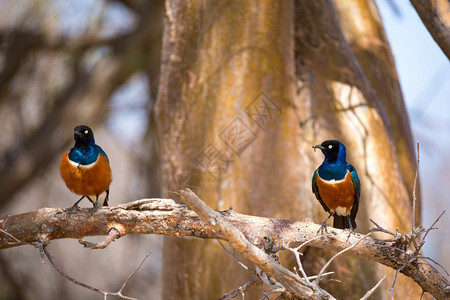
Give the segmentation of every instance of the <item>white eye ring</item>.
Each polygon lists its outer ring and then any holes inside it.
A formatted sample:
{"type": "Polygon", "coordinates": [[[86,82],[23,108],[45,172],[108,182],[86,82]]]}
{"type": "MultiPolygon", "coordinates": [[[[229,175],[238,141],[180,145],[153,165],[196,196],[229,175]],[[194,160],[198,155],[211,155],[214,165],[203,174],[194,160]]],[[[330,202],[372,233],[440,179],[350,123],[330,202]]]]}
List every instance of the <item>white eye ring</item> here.
{"type": "Polygon", "coordinates": [[[334,147],[331,145],[329,145],[328,148],[331,149],[334,147]]]}
{"type": "Polygon", "coordinates": [[[89,131],[87,130],[86,129],[84,133],[87,135],[89,131]]]}

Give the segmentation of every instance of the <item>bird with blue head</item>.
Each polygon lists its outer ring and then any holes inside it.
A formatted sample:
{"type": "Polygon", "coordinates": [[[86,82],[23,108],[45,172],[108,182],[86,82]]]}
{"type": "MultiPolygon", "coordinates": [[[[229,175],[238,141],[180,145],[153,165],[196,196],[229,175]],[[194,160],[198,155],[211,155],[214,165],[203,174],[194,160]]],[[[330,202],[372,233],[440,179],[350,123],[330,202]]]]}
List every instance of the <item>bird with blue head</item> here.
{"type": "Polygon", "coordinates": [[[71,208],[78,208],[78,203],[85,197],[92,202],[94,208],[101,206],[108,206],[109,194],[109,188],[112,181],[111,169],[109,164],[109,160],[106,154],[101,147],[95,144],[93,131],[88,126],[82,125],[74,127],[74,135],[75,145],[68,151],[63,154],[60,163],[60,173],[67,187],[74,193],[82,196],[71,208]]]}
{"type": "Polygon", "coordinates": [[[355,219],[358,211],[360,192],[360,181],[356,169],[346,161],[346,149],[343,143],[336,140],[326,140],[320,144],[313,146],[314,150],[319,148],[325,156],[323,163],[314,171],[312,179],[312,190],[318,200],[324,209],[329,215],[322,224],[319,232],[327,231],[327,222],[333,215],[333,228],[349,229],[350,233],[357,227],[355,219]]]}

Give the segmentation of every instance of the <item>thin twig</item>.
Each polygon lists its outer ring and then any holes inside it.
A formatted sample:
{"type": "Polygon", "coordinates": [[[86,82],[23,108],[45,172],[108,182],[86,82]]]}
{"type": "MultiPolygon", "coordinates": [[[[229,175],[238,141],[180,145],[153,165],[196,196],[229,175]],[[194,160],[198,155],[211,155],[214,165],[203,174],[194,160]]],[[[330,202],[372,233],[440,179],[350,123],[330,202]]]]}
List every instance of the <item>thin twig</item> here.
{"type": "Polygon", "coordinates": [[[326,235],[322,235],[316,236],[306,241],[300,245],[294,248],[291,248],[286,245],[283,245],[282,248],[293,253],[296,259],[297,264],[302,275],[305,280],[309,282],[309,278],[306,274],[304,270],[299,256],[303,254],[298,251],[302,248],[302,247],[311,242],[324,236],[331,236],[331,234],[324,234],[326,235]]]}
{"type": "Polygon", "coordinates": [[[328,261],[323,267],[320,271],[317,278],[315,280],[316,285],[319,285],[320,278],[324,272],[326,268],[330,265],[333,260],[342,254],[351,249],[355,247],[356,247],[357,244],[370,235],[371,234],[369,231],[369,233],[365,235],[356,241],[355,243],[348,247],[342,250],[336,254],[330,259],[328,261]]]}
{"type": "Polygon", "coordinates": [[[1,232],[5,234],[11,238],[15,240],[15,242],[8,242],[8,244],[14,244],[12,245],[21,244],[28,244],[26,243],[21,241],[14,236],[9,233],[6,231],[2,229],[0,229],[0,233],[1,232]]]}
{"type": "MultiPolygon", "coordinates": [[[[389,234],[395,237],[395,239],[391,241],[395,241],[398,237],[396,236],[399,236],[395,233],[382,227],[373,220],[369,218],[369,220],[377,227],[375,228],[371,228],[370,227],[369,232],[382,232],[388,234],[389,234]]],[[[384,240],[382,241],[386,241],[388,240],[384,240]]]]}
{"type": "MultiPolygon", "coordinates": [[[[323,273],[322,276],[322,277],[324,276],[331,275],[335,273],[334,271],[330,271],[330,272],[323,273]]],[[[311,280],[315,279],[319,276],[317,275],[312,275],[314,276],[309,276],[308,279],[311,280]]]]}
{"type": "Polygon", "coordinates": [[[306,241],[297,247],[295,248],[294,249],[298,251],[304,246],[309,243],[319,238],[332,236],[332,234],[330,233],[328,233],[323,235],[317,236],[306,241]]]}
{"type": "Polygon", "coordinates": [[[99,289],[79,281],[71,277],[61,270],[54,260],[53,258],[46,248],[42,243],[38,243],[38,248],[39,246],[40,251],[42,251],[53,266],[61,275],[67,279],[75,284],[83,287],[92,291],[105,295],[105,292],[99,289]]]}
{"type": "Polygon", "coordinates": [[[420,163],[420,145],[418,141],[417,144],[417,165],[416,169],[414,182],[413,187],[413,192],[412,197],[413,195],[412,220],[412,231],[414,230],[415,226],[415,220],[416,212],[415,214],[416,206],[416,188],[418,175],[420,163]]]}
{"type": "Polygon", "coordinates": [[[220,240],[217,240],[224,250],[235,260],[238,264],[249,272],[253,273],[253,274],[257,273],[255,271],[251,269],[243,263],[232,253],[226,248],[220,240]]]}
{"type": "Polygon", "coordinates": [[[379,287],[386,277],[386,275],[384,275],[373,288],[366,293],[360,300],[365,300],[369,299],[369,298],[378,287],[379,287]]]}
{"type": "Polygon", "coordinates": [[[397,280],[398,274],[402,269],[417,259],[416,255],[406,262],[399,268],[396,271],[394,278],[393,283],[390,290],[391,296],[392,300],[394,296],[394,288],[397,280]]]}
{"type": "Polygon", "coordinates": [[[274,288],[276,289],[272,289],[264,293],[263,294],[259,299],[261,300],[267,298],[268,298],[269,295],[275,293],[284,293],[285,291],[285,289],[283,288],[274,288]]]}
{"type": "MultiPolygon", "coordinates": [[[[422,241],[423,239],[423,243],[424,242],[429,232],[433,229],[435,229],[434,226],[439,220],[445,212],[445,209],[434,222],[429,228],[430,229],[427,229],[424,235],[422,241]]],[[[419,249],[420,251],[421,246],[419,249]]]]}
{"type": "Polygon", "coordinates": [[[148,252],[141,262],[135,269],[128,277],[123,284],[117,293],[121,295],[122,292],[128,283],[130,279],[134,276],[144,263],[150,255],[153,252],[151,251],[149,252],[148,252]]]}
{"type": "Polygon", "coordinates": [[[305,280],[309,282],[309,279],[306,274],[303,268],[300,258],[300,254],[299,252],[302,247],[316,239],[320,238],[324,236],[329,236],[332,234],[324,234],[326,235],[317,236],[306,241],[297,247],[295,249],[294,255],[295,255],[297,263],[303,276],[304,276],[305,280]]]}
{"type": "Polygon", "coordinates": [[[420,258],[421,258],[432,261],[434,263],[440,267],[445,273],[448,276],[450,276],[449,272],[446,270],[444,266],[443,266],[439,263],[433,259],[429,257],[419,256],[417,257],[420,258]]]}
{"type": "Polygon", "coordinates": [[[65,272],[61,270],[54,260],[50,253],[48,251],[44,244],[39,242],[35,244],[45,255],[50,262],[57,271],[64,277],[75,284],[83,287],[90,290],[104,295],[105,299],[108,296],[116,296],[122,298],[122,299],[135,300],[135,298],[129,297],[122,294],[123,291],[129,281],[140,268],[151,253],[150,251],[138,266],[128,277],[122,285],[118,292],[109,292],[101,290],[79,281],[66,274],[65,272]]]}
{"type": "Polygon", "coordinates": [[[246,290],[247,290],[254,284],[259,281],[260,281],[259,277],[256,275],[253,277],[243,285],[236,289],[224,295],[217,300],[224,300],[233,298],[240,294],[243,296],[246,290]]]}

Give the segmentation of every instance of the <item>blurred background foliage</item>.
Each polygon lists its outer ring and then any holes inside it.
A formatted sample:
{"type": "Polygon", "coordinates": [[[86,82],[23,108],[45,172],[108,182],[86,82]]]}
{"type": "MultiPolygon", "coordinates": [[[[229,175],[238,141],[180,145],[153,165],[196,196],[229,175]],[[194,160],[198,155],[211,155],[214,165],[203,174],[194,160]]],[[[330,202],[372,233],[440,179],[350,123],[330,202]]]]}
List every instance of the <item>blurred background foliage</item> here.
{"type": "MultiPolygon", "coordinates": [[[[164,11],[164,2],[136,0],[101,1],[83,0],[72,1],[56,0],[0,0],[0,215],[15,214],[45,207],[70,207],[78,198],[67,190],[58,173],[59,157],[72,143],[72,130],[75,125],[86,124],[94,129],[96,140],[109,155],[114,176],[111,188],[111,205],[138,199],[160,196],[160,185],[157,166],[158,149],[152,112],[157,93],[164,11]]],[[[443,209],[449,209],[450,185],[444,183],[450,181],[450,140],[448,134],[450,127],[450,73],[448,61],[431,38],[408,1],[378,1],[397,64],[415,139],[421,142],[421,176],[423,207],[423,225],[430,225],[443,209]]],[[[62,269],[74,277],[102,289],[117,290],[128,275],[149,251],[153,251],[147,262],[124,291],[131,296],[153,295],[145,298],[158,299],[161,294],[161,238],[154,236],[126,236],[102,251],[87,251],[74,240],[55,240],[49,245],[49,249],[62,269]]],[[[75,285],[61,277],[48,263],[41,264],[38,252],[30,247],[19,247],[0,251],[0,299],[99,299],[98,295],[75,285]]],[[[450,225],[448,215],[444,215],[437,232],[431,233],[424,253],[432,257],[450,269],[449,247],[450,225]]]]}

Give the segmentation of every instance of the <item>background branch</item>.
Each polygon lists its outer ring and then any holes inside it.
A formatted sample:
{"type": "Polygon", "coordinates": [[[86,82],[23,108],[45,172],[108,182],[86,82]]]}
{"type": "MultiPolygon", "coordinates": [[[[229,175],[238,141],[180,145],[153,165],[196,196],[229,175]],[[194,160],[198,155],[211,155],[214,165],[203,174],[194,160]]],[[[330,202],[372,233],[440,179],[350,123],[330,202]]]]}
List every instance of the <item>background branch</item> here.
{"type": "Polygon", "coordinates": [[[436,42],[445,54],[449,60],[450,58],[450,2],[447,0],[435,0],[433,1],[429,0],[410,0],[424,24],[436,42]]]}

